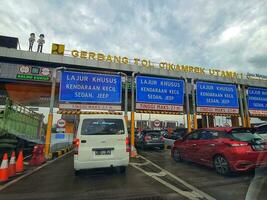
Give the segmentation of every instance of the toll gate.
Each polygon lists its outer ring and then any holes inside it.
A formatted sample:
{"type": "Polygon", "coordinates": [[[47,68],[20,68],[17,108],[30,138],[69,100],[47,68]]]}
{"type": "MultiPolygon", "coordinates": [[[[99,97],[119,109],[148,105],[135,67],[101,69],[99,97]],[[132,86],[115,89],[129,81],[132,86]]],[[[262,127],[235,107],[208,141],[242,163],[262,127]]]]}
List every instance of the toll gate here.
{"type": "MultiPolygon", "coordinates": [[[[64,55],[43,54],[0,47],[1,69],[1,80],[6,90],[1,97],[9,96],[13,97],[16,101],[29,105],[41,100],[43,106],[49,106],[50,94],[50,88],[55,70],[60,67],[72,71],[94,73],[119,74],[123,73],[123,81],[122,86],[126,91],[122,93],[123,97],[122,106],[114,105],[105,105],[98,102],[83,104],[71,102],[66,98],[63,104],[58,101],[60,87],[59,83],[61,79],[60,70],[57,71],[55,91],[55,107],[62,109],[124,110],[126,118],[128,111],[143,113],[168,114],[176,114],[181,113],[186,114],[186,122],[189,132],[192,128],[202,127],[214,127],[214,116],[226,116],[230,118],[233,126],[237,126],[241,125],[245,127],[250,127],[250,117],[258,117],[265,120],[266,114],[266,105],[257,96],[265,94],[266,80],[250,76],[222,71],[220,75],[212,70],[209,69],[209,74],[205,73],[204,68],[200,68],[188,66],[172,67],[176,65],[159,64],[158,68],[150,62],[145,62],[134,59],[133,63],[124,58],[124,63],[118,59],[112,60],[103,60],[99,53],[95,53],[94,56],[84,57],[82,52],[71,51],[71,55],[63,56],[64,55]],[[163,98],[158,94],[165,90],[155,84],[153,88],[147,88],[147,84],[151,86],[156,79],[181,81],[182,85],[178,95],[173,94],[163,98]],[[24,95],[19,95],[15,93],[19,90],[21,94],[34,93],[31,97],[31,101],[27,100],[24,95]],[[22,89],[19,83],[24,83],[29,86],[22,89]],[[146,86],[140,92],[140,86],[141,83],[146,86]],[[136,91],[136,98],[132,98],[133,91],[136,91]],[[201,123],[198,122],[201,115],[201,123]],[[171,101],[175,102],[173,105],[171,101]]],[[[93,55],[90,51],[87,55],[93,55]]],[[[78,93],[80,96],[85,94],[78,93]]]]}
{"type": "MultiPolygon", "coordinates": [[[[214,127],[216,116],[225,117],[231,121],[229,125],[234,126],[251,127],[250,119],[254,117],[266,120],[267,103],[266,105],[267,87],[266,80],[260,79],[252,79],[252,76],[236,75],[222,71],[220,77],[218,71],[210,70],[207,74],[204,68],[188,66],[177,66],[166,63],[160,63],[158,68],[151,61],[136,59],[131,64],[129,59],[123,58],[123,63],[118,57],[114,60],[107,59],[103,60],[103,55],[75,51],[71,51],[73,55],[63,56],[64,52],[60,55],[46,54],[24,51],[0,47],[0,88],[2,105],[7,97],[27,107],[50,107],[45,134],[45,152],[49,159],[55,159],[33,170],[29,169],[22,177],[32,175],[16,187],[7,188],[16,182],[16,178],[5,185],[0,185],[0,191],[4,190],[3,197],[11,197],[7,192],[20,191],[27,198],[33,197],[29,194],[37,194],[32,198],[47,197],[43,189],[49,185],[49,190],[58,193],[54,190],[59,187],[61,191],[65,190],[64,197],[77,193],[81,199],[83,192],[76,185],[81,185],[83,189],[88,190],[88,184],[98,189],[99,194],[94,192],[94,198],[125,197],[130,195],[136,198],[147,196],[156,198],[163,195],[177,199],[215,199],[210,194],[220,198],[224,197],[228,185],[233,185],[232,180],[216,176],[202,169],[189,169],[188,165],[184,163],[175,168],[170,156],[169,150],[152,153],[148,151],[137,155],[134,146],[135,117],[136,113],[159,114],[171,116],[184,115],[188,132],[201,127],[214,127]],[[123,114],[131,129],[131,161],[128,172],[128,179],[106,176],[107,185],[102,183],[103,177],[87,174],[84,179],[77,179],[72,173],[72,155],[69,147],[58,151],[51,148],[51,136],[60,139],[64,134],[50,135],[53,124],[53,116],[56,112],[61,115],[61,119],[57,123],[57,129],[64,129],[73,134],[76,130],[80,114],[123,114]],[[126,185],[127,193],[123,197],[124,189],[116,196],[112,190],[113,185],[126,185]],[[29,186],[33,180],[38,180],[42,185],[33,192],[29,186]],[[217,184],[216,191],[207,189],[203,186],[217,184]],[[144,190],[148,185],[153,185],[154,189],[144,190]],[[103,192],[103,187],[111,190],[103,192]],[[40,173],[33,175],[38,169],[40,173]],[[129,110],[131,114],[128,120],[129,110]],[[151,178],[155,181],[151,184],[151,178]],[[140,195],[135,191],[141,191],[140,195]],[[189,181],[192,185],[183,180],[189,181]],[[30,191],[26,195],[25,191],[30,191]]],[[[247,180],[251,180],[249,176],[234,178],[236,182],[240,182],[242,187],[247,188],[247,180]]],[[[43,146],[37,146],[36,151],[39,157],[43,155],[43,146]]],[[[15,135],[10,122],[6,122],[10,132],[15,135]]],[[[154,125],[158,126],[161,122],[155,121],[154,125]]],[[[235,186],[235,191],[243,190],[235,186]]],[[[33,135],[40,136],[41,131],[33,135]]],[[[39,162],[35,157],[34,162],[39,162]]]]}

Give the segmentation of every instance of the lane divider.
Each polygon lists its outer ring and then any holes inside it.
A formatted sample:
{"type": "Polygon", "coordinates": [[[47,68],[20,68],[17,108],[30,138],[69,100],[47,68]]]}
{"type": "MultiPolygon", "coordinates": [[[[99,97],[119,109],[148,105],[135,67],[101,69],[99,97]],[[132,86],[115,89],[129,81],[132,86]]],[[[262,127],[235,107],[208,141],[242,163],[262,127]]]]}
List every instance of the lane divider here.
{"type": "Polygon", "coordinates": [[[178,177],[166,170],[157,165],[143,156],[139,155],[136,157],[138,158],[136,159],[141,158],[146,161],[143,163],[130,163],[130,167],[131,166],[142,172],[148,176],[156,180],[160,183],[176,192],[181,195],[191,200],[215,200],[215,198],[205,193],[178,177]],[[190,189],[192,191],[188,191],[182,190],[175,186],[164,180],[163,179],[164,176],[168,176],[167,175],[176,180],[176,181],[190,189]],[[144,166],[148,164],[150,164],[160,170],[160,173],[148,172],[141,168],[141,166],[144,166]]]}
{"type": "Polygon", "coordinates": [[[68,152],[72,150],[73,148],[73,146],[69,146],[71,147],[68,147],[64,149],[53,152],[52,151],[49,155],[49,158],[52,159],[59,157],[62,155],[63,155],[68,152]]]}

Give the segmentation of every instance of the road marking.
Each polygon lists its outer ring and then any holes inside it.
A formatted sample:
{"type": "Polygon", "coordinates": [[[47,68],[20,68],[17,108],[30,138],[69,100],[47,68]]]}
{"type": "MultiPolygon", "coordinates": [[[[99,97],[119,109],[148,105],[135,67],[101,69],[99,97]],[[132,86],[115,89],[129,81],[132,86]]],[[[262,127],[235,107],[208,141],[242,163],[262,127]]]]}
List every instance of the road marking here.
{"type": "Polygon", "coordinates": [[[183,196],[191,200],[197,200],[202,199],[211,200],[215,200],[215,198],[203,192],[192,185],[190,184],[166,170],[157,165],[146,158],[140,155],[138,155],[138,157],[144,159],[146,164],[152,164],[152,165],[160,170],[162,170],[158,173],[154,173],[148,172],[142,169],[140,166],[144,166],[144,163],[130,163],[131,166],[137,169],[147,175],[156,180],[165,186],[169,188],[183,196]],[[167,175],[171,177],[188,188],[192,190],[193,191],[184,191],[173,185],[162,179],[161,177],[165,177],[163,176],[167,175]]]}
{"type": "Polygon", "coordinates": [[[61,156],[56,158],[55,160],[49,161],[48,161],[44,164],[36,168],[21,176],[9,182],[2,186],[0,186],[0,191],[1,191],[10,186],[11,185],[12,185],[25,178],[36,172],[45,167],[53,163],[59,159],[64,157],[72,152],[74,150],[72,150],[67,153],[61,156]]]}

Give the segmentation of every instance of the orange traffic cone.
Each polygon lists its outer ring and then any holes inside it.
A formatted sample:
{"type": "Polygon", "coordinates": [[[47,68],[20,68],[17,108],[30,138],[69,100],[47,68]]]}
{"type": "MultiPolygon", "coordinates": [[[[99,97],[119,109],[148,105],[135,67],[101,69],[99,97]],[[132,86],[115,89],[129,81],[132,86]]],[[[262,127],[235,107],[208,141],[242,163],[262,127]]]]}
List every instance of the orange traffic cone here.
{"type": "Polygon", "coordinates": [[[16,174],[16,164],[15,157],[15,153],[13,150],[11,157],[9,165],[9,174],[10,178],[11,176],[15,176],[16,174]]]}
{"type": "Polygon", "coordinates": [[[130,157],[135,158],[137,157],[137,152],[135,147],[133,146],[131,146],[131,150],[130,157]]]}
{"type": "Polygon", "coordinates": [[[20,173],[23,172],[24,168],[23,159],[23,153],[22,149],[19,153],[18,158],[16,164],[16,173],[20,173]]]}
{"type": "Polygon", "coordinates": [[[3,158],[0,168],[0,182],[4,182],[8,180],[9,176],[8,161],[8,156],[6,152],[3,157],[3,158]]]}

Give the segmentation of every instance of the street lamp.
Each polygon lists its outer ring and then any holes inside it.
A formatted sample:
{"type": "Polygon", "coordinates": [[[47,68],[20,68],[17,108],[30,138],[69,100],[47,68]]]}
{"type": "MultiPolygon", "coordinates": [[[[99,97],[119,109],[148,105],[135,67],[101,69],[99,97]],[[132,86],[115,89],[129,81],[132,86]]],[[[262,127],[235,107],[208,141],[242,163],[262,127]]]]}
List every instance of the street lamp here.
{"type": "Polygon", "coordinates": [[[67,69],[64,67],[57,67],[59,68],[54,68],[52,72],[52,82],[51,91],[50,104],[50,108],[48,118],[47,128],[46,132],[45,143],[45,157],[48,158],[49,156],[51,140],[51,132],[53,121],[53,111],[55,95],[56,82],[57,76],[57,71],[64,69],[67,69]]]}

